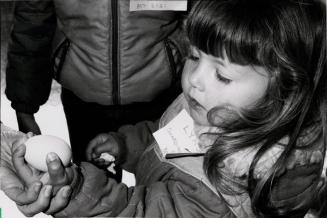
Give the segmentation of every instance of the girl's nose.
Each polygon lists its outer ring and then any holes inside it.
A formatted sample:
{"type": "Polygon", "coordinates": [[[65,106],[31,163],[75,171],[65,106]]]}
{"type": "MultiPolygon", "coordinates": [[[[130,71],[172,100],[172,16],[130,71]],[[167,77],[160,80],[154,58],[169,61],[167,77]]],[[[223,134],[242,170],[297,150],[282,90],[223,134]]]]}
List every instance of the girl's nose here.
{"type": "Polygon", "coordinates": [[[195,88],[199,90],[200,91],[204,91],[204,79],[203,81],[204,73],[204,67],[199,64],[198,65],[194,67],[191,71],[189,75],[189,82],[193,88],[195,88]]]}

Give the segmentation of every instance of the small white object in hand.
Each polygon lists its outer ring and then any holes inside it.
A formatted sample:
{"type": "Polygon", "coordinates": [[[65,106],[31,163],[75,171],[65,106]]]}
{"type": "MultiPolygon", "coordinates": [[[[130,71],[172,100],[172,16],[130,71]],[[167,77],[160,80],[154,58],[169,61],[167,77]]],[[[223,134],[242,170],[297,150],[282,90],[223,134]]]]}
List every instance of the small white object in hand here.
{"type": "Polygon", "coordinates": [[[115,168],[114,170],[115,165],[114,160],[115,162],[115,157],[111,155],[108,153],[101,153],[101,154],[99,158],[103,159],[107,162],[111,163],[110,166],[108,166],[107,170],[113,173],[114,174],[116,174],[115,168]]]}
{"type": "Polygon", "coordinates": [[[112,162],[115,161],[115,157],[108,153],[101,153],[100,157],[99,158],[103,159],[108,162],[112,162]]]}
{"type": "Polygon", "coordinates": [[[52,152],[57,154],[61,160],[65,167],[71,162],[72,153],[69,145],[62,139],[55,136],[47,135],[37,135],[28,139],[25,143],[26,149],[25,158],[26,162],[30,164],[33,167],[39,170],[44,172],[48,171],[46,162],[46,158],[47,154],[52,152]]]}

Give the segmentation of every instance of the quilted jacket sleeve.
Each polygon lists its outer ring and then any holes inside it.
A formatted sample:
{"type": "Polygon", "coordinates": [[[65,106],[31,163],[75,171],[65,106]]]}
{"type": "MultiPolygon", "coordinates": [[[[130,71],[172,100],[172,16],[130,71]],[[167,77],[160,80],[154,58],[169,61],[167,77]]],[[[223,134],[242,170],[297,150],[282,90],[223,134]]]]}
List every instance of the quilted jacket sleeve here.
{"type": "Polygon", "coordinates": [[[15,2],[13,30],[12,28],[11,39],[8,48],[8,63],[6,73],[6,94],[8,98],[12,103],[12,107],[17,111],[31,114],[37,112],[40,105],[44,104],[47,100],[50,92],[52,77],[50,73],[50,62],[52,39],[54,35],[56,25],[56,21],[53,3],[52,1],[37,0],[35,1],[19,1],[15,2]]]}
{"type": "MultiPolygon", "coordinates": [[[[157,174],[153,175],[151,173],[147,174],[154,181],[150,184],[138,184],[134,187],[128,187],[122,183],[118,183],[106,175],[105,171],[101,170],[93,165],[88,163],[82,163],[81,172],[83,176],[83,183],[79,191],[64,210],[54,216],[57,217],[92,217],[96,216],[105,217],[170,217],[174,218],[181,217],[189,218],[190,217],[199,217],[214,218],[218,217],[227,218],[235,218],[235,216],[227,206],[225,202],[210,191],[202,182],[187,175],[181,175],[176,169],[168,165],[164,165],[159,168],[155,168],[157,174]]],[[[155,166],[156,162],[151,162],[148,166],[155,166]]],[[[143,170],[147,171],[148,167],[143,170]]]]}
{"type": "MultiPolygon", "coordinates": [[[[59,217],[98,216],[100,215],[104,217],[123,216],[131,217],[144,215],[143,208],[144,202],[145,188],[144,186],[128,187],[122,183],[118,183],[113,179],[109,178],[106,172],[89,163],[83,162],[81,165],[81,170],[80,174],[82,178],[78,181],[82,184],[78,184],[79,190],[75,191],[76,194],[67,207],[56,215],[59,217]]],[[[153,139],[152,134],[158,127],[158,122],[145,121],[135,124],[137,125],[127,125],[122,127],[115,133],[110,133],[122,140],[119,140],[119,144],[125,153],[122,163],[122,168],[130,172],[134,172],[139,158],[148,145],[150,145],[153,139]]]]}
{"type": "Polygon", "coordinates": [[[122,151],[123,151],[124,155],[121,162],[121,167],[128,172],[135,173],[135,168],[137,164],[140,157],[146,148],[148,146],[152,143],[154,139],[152,133],[158,129],[159,120],[155,121],[157,122],[146,121],[138,123],[135,125],[127,125],[123,126],[115,133],[110,133],[116,135],[116,137],[122,139],[120,145],[122,151]]]}
{"type": "Polygon", "coordinates": [[[79,191],[71,200],[68,206],[62,211],[54,216],[63,217],[87,217],[91,216],[112,217],[205,217],[209,218],[211,217],[234,218],[235,216],[226,205],[224,201],[217,196],[206,186],[199,180],[178,170],[177,168],[167,163],[161,162],[155,154],[152,146],[146,146],[141,142],[146,142],[153,141],[147,132],[156,125],[146,122],[137,125],[138,129],[132,126],[126,126],[119,130],[120,134],[124,135],[127,148],[133,148],[127,152],[127,160],[125,163],[132,172],[136,172],[137,181],[135,187],[128,187],[122,183],[118,183],[107,176],[106,172],[89,163],[82,163],[81,170],[82,179],[79,191]],[[139,174],[142,174],[142,179],[137,178],[139,174]]]}

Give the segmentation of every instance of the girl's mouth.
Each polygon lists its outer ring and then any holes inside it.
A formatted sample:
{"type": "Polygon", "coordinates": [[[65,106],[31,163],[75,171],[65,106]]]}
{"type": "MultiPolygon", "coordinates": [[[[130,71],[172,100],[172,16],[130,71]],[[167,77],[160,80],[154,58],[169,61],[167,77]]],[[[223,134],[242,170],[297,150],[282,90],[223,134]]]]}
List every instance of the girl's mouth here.
{"type": "Polygon", "coordinates": [[[198,109],[197,110],[201,108],[203,108],[201,104],[193,98],[190,96],[188,96],[188,98],[189,106],[194,109],[198,109]]]}

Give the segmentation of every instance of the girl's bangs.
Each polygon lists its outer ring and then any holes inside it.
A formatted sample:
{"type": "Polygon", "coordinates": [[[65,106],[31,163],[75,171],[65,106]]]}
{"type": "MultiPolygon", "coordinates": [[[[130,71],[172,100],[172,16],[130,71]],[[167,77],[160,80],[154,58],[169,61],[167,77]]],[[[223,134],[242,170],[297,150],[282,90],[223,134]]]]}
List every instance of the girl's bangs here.
{"type": "Polygon", "coordinates": [[[273,63],[272,50],[273,50],[272,45],[268,43],[272,41],[270,38],[269,29],[263,19],[257,20],[255,15],[246,14],[248,10],[244,10],[244,8],[233,8],[225,5],[223,0],[219,5],[214,1],[210,2],[204,1],[206,4],[198,4],[191,13],[187,21],[186,28],[188,38],[191,44],[207,54],[217,57],[224,58],[227,56],[230,61],[242,65],[259,65],[271,68],[270,64],[273,63]]]}

